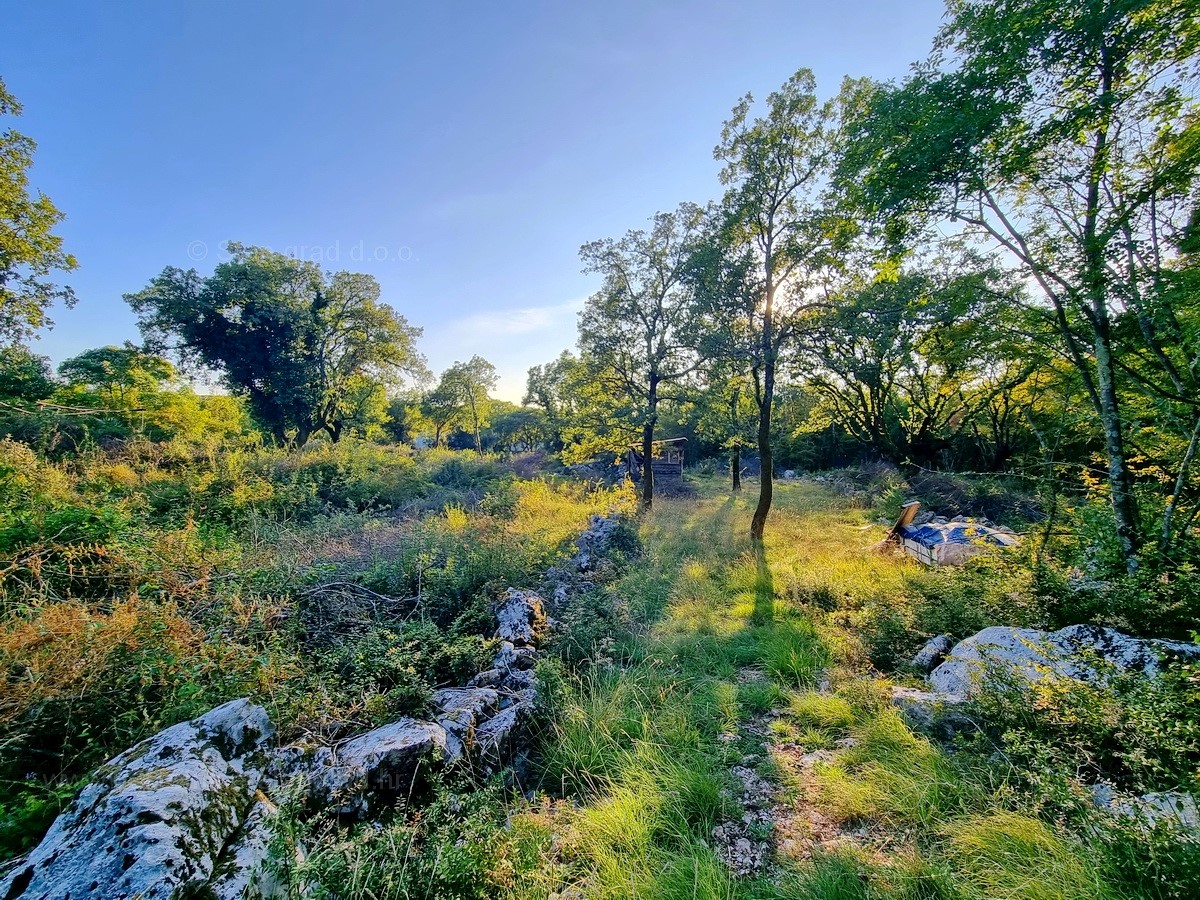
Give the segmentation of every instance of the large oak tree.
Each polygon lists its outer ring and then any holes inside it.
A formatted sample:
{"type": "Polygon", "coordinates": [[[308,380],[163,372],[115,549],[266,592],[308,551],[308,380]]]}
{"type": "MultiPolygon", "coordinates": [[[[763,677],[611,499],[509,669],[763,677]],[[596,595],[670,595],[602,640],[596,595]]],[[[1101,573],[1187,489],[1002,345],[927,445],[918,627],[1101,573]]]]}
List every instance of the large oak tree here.
{"type": "Polygon", "coordinates": [[[379,299],[380,289],[373,276],[348,272],[324,273],[317,265],[263,249],[232,243],[227,246],[231,257],[206,278],[193,271],[168,267],[143,290],[125,297],[138,315],[148,349],[157,352],[170,351],[220,373],[230,390],[245,397],[254,416],[279,442],[304,443],[314,432],[323,431],[336,442],[351,425],[363,424],[364,410],[387,407],[380,389],[405,373],[423,374],[424,362],[414,346],[421,331],[379,299]]]}

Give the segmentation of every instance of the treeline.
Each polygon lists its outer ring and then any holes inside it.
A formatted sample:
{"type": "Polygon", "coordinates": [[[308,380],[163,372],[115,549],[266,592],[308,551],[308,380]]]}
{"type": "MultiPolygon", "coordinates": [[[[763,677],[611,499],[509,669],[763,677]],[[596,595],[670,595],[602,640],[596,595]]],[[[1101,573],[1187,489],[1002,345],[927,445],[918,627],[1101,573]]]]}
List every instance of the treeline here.
{"type": "MultiPolygon", "coordinates": [[[[742,449],[753,446],[765,471],[875,457],[914,467],[1014,471],[1072,485],[1107,504],[1109,525],[1102,552],[1119,570],[1171,570],[1196,555],[1200,486],[1195,460],[1200,442],[1200,110],[1196,93],[1199,28],[1194,4],[1173,0],[1127,2],[952,0],[932,54],[899,84],[847,79],[833,99],[821,99],[811,71],[801,70],[759,105],[748,95],[735,106],[715,146],[725,193],[717,201],[654,215],[648,227],[582,247],[584,269],[604,279],[580,318],[579,352],[530,371],[528,400],[540,406],[570,455],[640,444],[648,461],[653,439],[678,427],[728,451],[735,472],[742,449]]],[[[771,478],[763,477],[751,534],[761,538],[772,497],[771,478]]],[[[648,465],[642,480],[643,502],[653,501],[653,476],[648,465]]]]}
{"type": "MultiPolygon", "coordinates": [[[[346,435],[487,449],[549,447],[571,461],[641,446],[643,503],[653,502],[653,441],[665,436],[688,435],[691,454],[724,453],[735,476],[748,453],[762,473],[881,459],[906,467],[1020,473],[1045,485],[1053,501],[1065,488],[1108,510],[1088,564],[1128,572],[1172,571],[1196,559],[1200,516],[1200,112],[1196,97],[1200,32],[1194,5],[1184,0],[952,1],[931,55],[898,84],[847,79],[832,99],[820,96],[811,71],[801,70],[760,104],[743,97],[718,134],[722,196],[654,215],[647,226],[582,247],[583,270],[601,279],[580,317],[578,350],[531,369],[523,408],[493,401],[497,372],[480,356],[455,364],[434,380],[416,346],[421,332],[382,300],[375,280],[235,243],[210,276],[170,267],[127,300],[140,318],[143,345],[93,350],[60,367],[58,380],[24,346],[52,302],[74,299],[47,276],[75,265],[52,230],[61,216],[47,198],[27,188],[33,143],[11,129],[0,136],[5,211],[0,258],[0,407],[5,431],[40,448],[70,448],[104,433],[246,432],[288,446],[346,435]],[[224,386],[229,397],[197,397],[184,389],[168,357],[224,386]]],[[[751,531],[761,539],[772,498],[772,478],[762,477],[751,531]]],[[[0,85],[0,114],[21,111],[0,85]]]]}

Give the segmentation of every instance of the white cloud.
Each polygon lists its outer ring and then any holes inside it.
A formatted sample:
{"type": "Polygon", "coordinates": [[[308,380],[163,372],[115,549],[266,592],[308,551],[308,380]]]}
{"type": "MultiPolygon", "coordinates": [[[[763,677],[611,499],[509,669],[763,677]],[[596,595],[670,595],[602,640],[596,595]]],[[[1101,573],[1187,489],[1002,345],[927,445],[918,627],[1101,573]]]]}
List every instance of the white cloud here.
{"type": "Polygon", "coordinates": [[[499,381],[496,397],[518,403],[523,393],[529,367],[552,360],[563,350],[575,346],[577,317],[585,302],[581,299],[557,304],[482,311],[429,328],[420,345],[436,374],[455,362],[479,354],[497,366],[499,381]]]}
{"type": "Polygon", "coordinates": [[[564,303],[476,313],[451,323],[448,330],[453,337],[466,341],[477,339],[490,340],[502,335],[524,335],[551,330],[556,330],[567,324],[574,326],[577,315],[583,304],[582,299],[564,303]]]}

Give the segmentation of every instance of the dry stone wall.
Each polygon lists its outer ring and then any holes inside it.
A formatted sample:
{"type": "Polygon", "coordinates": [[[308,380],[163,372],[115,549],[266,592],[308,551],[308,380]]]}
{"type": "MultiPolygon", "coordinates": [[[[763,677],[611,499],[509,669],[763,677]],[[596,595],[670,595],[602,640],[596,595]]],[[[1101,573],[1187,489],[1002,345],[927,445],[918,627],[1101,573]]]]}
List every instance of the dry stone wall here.
{"type": "MultiPolygon", "coordinates": [[[[165,900],[198,895],[224,899],[283,896],[267,867],[275,794],[302,778],[312,809],[331,809],[344,816],[366,818],[413,790],[419,781],[437,770],[463,766],[482,774],[498,771],[522,751],[537,700],[535,668],[540,645],[553,622],[539,593],[509,589],[496,611],[498,650],[490,666],[465,685],[435,692],[432,720],[403,718],[334,746],[272,745],[273,729],[266,711],[245,698],[231,701],[194,720],[174,725],[109,761],[54,824],[40,845],[0,882],[2,900],[82,900],[86,898],[165,900]]],[[[595,516],[578,539],[575,555],[545,574],[545,588],[557,604],[587,584],[587,575],[608,550],[618,526],[618,518],[595,516]]]]}

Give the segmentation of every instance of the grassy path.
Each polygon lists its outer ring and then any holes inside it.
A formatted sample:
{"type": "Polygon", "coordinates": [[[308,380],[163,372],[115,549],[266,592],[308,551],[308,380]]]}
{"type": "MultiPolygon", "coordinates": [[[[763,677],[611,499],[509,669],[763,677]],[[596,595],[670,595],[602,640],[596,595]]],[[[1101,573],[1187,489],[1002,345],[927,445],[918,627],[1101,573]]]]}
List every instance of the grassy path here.
{"type": "Polygon", "coordinates": [[[614,654],[620,664],[593,670],[569,700],[547,753],[545,782],[573,802],[548,803],[524,815],[554,835],[551,847],[533,877],[522,877],[518,895],[557,898],[1073,898],[1112,896],[1078,848],[1037,819],[1014,811],[1005,776],[973,754],[949,755],[908,729],[888,702],[889,684],[873,676],[854,634],[856,611],[904,593],[904,563],[864,551],[872,536],[862,530],[866,517],[817,485],[783,485],[764,551],[754,553],[745,537],[748,503],[725,498],[713,484],[702,499],[661,501],[642,526],[647,555],[615,588],[628,603],[635,629],[614,654]]]}

